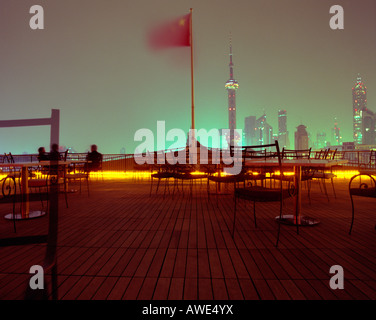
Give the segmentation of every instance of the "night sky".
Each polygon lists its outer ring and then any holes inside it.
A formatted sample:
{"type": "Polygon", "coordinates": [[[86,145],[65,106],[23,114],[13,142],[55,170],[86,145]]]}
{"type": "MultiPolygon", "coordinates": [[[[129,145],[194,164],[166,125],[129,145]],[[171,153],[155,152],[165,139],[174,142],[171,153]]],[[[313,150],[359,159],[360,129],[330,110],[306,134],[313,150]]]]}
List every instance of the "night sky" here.
{"type": "MultiPolygon", "coordinates": [[[[279,109],[287,109],[287,123],[291,142],[296,126],[305,124],[315,141],[317,131],[326,131],[329,136],[336,116],[344,141],[352,141],[352,88],[359,72],[368,90],[368,107],[376,112],[376,2],[372,0],[252,0],[234,1],[212,0],[185,1],[181,0],[145,0],[135,1],[113,0],[56,0],[52,1],[30,0],[0,0],[0,92],[1,120],[50,117],[51,109],[60,109],[61,117],[60,144],[73,148],[78,152],[86,152],[94,142],[102,153],[119,153],[122,148],[131,154],[139,143],[132,140],[137,129],[146,128],[156,131],[157,120],[166,120],[166,129],[179,128],[188,131],[190,124],[190,47],[176,48],[153,52],[148,48],[147,37],[150,27],[189,13],[189,8],[193,8],[193,33],[194,41],[196,128],[224,128],[228,127],[227,94],[224,86],[229,77],[229,33],[232,32],[234,75],[240,86],[237,92],[237,127],[244,130],[244,118],[251,115],[260,117],[265,110],[268,121],[277,133],[277,114],[279,109]],[[45,30],[32,30],[29,26],[30,6],[43,5],[45,17],[45,30]],[[344,7],[344,30],[331,30],[329,8],[337,3],[344,7]]],[[[28,128],[0,129],[0,152],[33,153],[42,145],[49,149],[49,127],[32,127],[28,128]]]]}

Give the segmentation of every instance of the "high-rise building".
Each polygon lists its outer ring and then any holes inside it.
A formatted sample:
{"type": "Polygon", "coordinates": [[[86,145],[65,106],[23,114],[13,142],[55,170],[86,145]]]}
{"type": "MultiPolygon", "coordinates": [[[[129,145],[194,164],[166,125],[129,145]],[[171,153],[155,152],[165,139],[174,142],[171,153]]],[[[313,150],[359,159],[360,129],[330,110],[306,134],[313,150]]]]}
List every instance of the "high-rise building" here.
{"type": "Polygon", "coordinates": [[[256,117],[254,116],[249,116],[245,118],[244,135],[244,141],[243,145],[248,145],[248,146],[252,145],[256,145],[258,144],[258,140],[256,140],[256,130],[257,132],[256,123],[256,117]]]}
{"type": "Polygon", "coordinates": [[[279,110],[278,115],[278,136],[279,146],[282,148],[290,148],[290,144],[288,135],[287,126],[287,114],[286,110],[279,110]]]}
{"type": "Polygon", "coordinates": [[[341,145],[342,143],[342,138],[340,134],[340,128],[338,127],[338,123],[337,118],[333,119],[335,120],[334,127],[332,133],[333,131],[333,138],[332,145],[341,145]]]}
{"type": "Polygon", "coordinates": [[[273,130],[272,126],[267,123],[266,114],[265,114],[256,120],[256,133],[255,137],[257,142],[256,144],[258,145],[269,144],[273,143],[273,130]]]}
{"type": "Polygon", "coordinates": [[[327,144],[326,132],[318,132],[316,136],[316,142],[314,147],[319,150],[320,149],[326,148],[327,144]]]}
{"type": "Polygon", "coordinates": [[[230,77],[228,81],[226,82],[225,87],[227,89],[228,95],[228,111],[229,119],[230,139],[230,143],[234,145],[234,140],[236,140],[235,132],[236,126],[236,90],[237,90],[239,86],[238,82],[234,79],[233,67],[232,54],[232,45],[231,36],[230,38],[230,55],[229,53],[230,59],[229,67],[230,69],[230,77]]]}
{"type": "Polygon", "coordinates": [[[304,149],[308,149],[309,147],[309,139],[308,134],[306,130],[306,126],[302,125],[300,125],[297,127],[297,131],[295,133],[295,149],[301,150],[304,149]]]}
{"type": "Polygon", "coordinates": [[[357,81],[355,85],[352,89],[353,103],[353,140],[355,144],[363,144],[363,113],[367,108],[367,89],[358,73],[357,81]]]}
{"type": "Polygon", "coordinates": [[[375,130],[376,114],[370,110],[366,108],[362,113],[362,144],[367,145],[374,145],[376,142],[376,132],[375,130]]]}

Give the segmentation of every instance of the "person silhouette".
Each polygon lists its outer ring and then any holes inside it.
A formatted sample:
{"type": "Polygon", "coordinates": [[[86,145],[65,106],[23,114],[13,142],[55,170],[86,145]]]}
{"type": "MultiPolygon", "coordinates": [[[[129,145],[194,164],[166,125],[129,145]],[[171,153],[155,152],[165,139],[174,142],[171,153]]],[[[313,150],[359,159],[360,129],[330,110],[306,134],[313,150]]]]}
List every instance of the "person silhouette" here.
{"type": "Polygon", "coordinates": [[[56,161],[61,160],[61,156],[59,151],[59,147],[58,144],[55,143],[51,145],[51,150],[49,155],[49,159],[52,161],[56,161]]]}
{"type": "Polygon", "coordinates": [[[37,155],[38,161],[45,161],[49,160],[49,159],[48,155],[47,155],[44,147],[40,147],[39,149],[38,147],[38,157],[37,155]]]}
{"type": "Polygon", "coordinates": [[[102,154],[97,151],[97,145],[93,144],[92,146],[91,144],[91,152],[89,152],[86,158],[86,159],[88,162],[87,167],[89,172],[90,171],[97,171],[101,169],[102,160],[103,158],[102,154]]]}

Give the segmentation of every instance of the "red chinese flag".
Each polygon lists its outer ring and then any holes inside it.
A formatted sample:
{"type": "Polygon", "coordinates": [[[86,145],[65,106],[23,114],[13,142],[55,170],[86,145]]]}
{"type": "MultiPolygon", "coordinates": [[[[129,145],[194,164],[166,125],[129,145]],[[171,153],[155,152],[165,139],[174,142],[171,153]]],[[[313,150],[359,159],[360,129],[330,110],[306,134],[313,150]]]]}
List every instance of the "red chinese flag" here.
{"type": "Polygon", "coordinates": [[[160,26],[153,29],[150,34],[149,38],[149,42],[150,46],[154,49],[160,49],[172,47],[190,46],[190,19],[191,14],[187,14],[173,21],[160,26]]]}

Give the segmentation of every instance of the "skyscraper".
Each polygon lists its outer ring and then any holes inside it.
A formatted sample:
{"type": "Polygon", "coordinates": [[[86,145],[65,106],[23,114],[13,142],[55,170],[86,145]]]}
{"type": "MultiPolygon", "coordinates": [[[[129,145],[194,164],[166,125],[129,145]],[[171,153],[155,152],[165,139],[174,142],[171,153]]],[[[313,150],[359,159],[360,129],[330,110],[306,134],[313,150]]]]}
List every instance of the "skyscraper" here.
{"type": "Polygon", "coordinates": [[[324,132],[318,132],[316,136],[316,141],[315,146],[314,146],[317,150],[322,149],[327,147],[327,142],[326,133],[324,132]]]}
{"type": "Polygon", "coordinates": [[[236,139],[235,135],[236,123],[236,90],[237,90],[239,86],[238,82],[234,79],[233,67],[232,54],[232,41],[230,36],[230,55],[229,53],[230,59],[229,67],[230,69],[230,77],[228,81],[226,82],[225,87],[227,89],[228,95],[228,110],[229,118],[230,140],[230,144],[234,145],[234,140],[236,139]]]}
{"type": "Polygon", "coordinates": [[[273,143],[273,130],[272,126],[267,123],[266,113],[264,115],[257,119],[256,122],[256,133],[255,137],[256,141],[256,145],[270,144],[273,143]]]}
{"type": "Polygon", "coordinates": [[[358,73],[357,81],[355,85],[352,89],[353,103],[353,140],[355,144],[363,144],[363,113],[367,108],[367,89],[358,73]]]}
{"type": "Polygon", "coordinates": [[[244,144],[249,146],[252,145],[256,145],[258,144],[258,140],[255,139],[257,127],[256,129],[256,116],[249,116],[245,118],[244,137],[245,139],[244,144]]]}
{"type": "Polygon", "coordinates": [[[340,134],[340,128],[338,126],[337,118],[335,118],[335,121],[333,131],[333,140],[332,145],[341,145],[342,142],[342,138],[340,134]]]}
{"type": "Polygon", "coordinates": [[[290,146],[287,128],[287,114],[286,110],[279,110],[278,115],[278,137],[279,145],[281,148],[286,147],[284,148],[289,148],[290,146]]]}
{"type": "Polygon", "coordinates": [[[306,126],[302,125],[300,125],[297,127],[297,131],[295,133],[295,149],[302,150],[308,149],[309,147],[309,141],[308,134],[306,130],[306,126]]]}
{"type": "Polygon", "coordinates": [[[374,145],[376,142],[376,114],[370,110],[366,108],[362,113],[362,144],[369,145],[374,145]]]}

